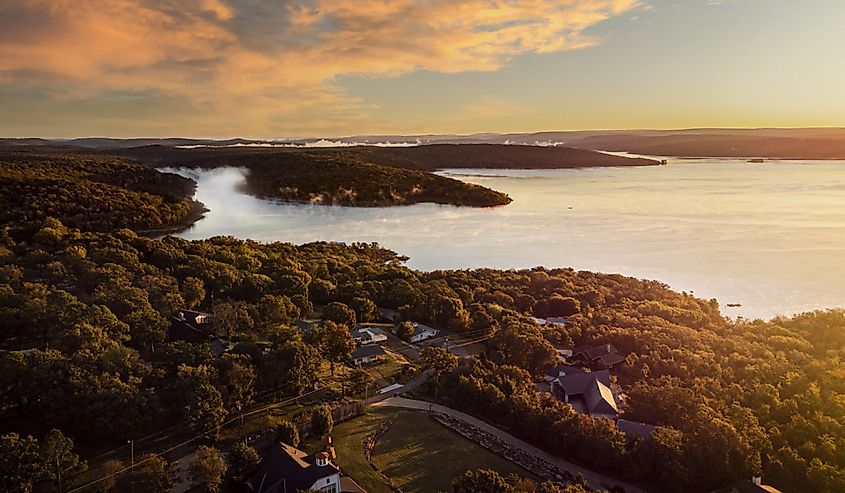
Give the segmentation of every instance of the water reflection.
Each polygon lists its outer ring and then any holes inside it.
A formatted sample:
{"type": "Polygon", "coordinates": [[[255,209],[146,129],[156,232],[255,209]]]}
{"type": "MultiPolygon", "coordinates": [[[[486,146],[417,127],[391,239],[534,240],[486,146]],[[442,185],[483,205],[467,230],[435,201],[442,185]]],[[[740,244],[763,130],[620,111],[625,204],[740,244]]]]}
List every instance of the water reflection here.
{"type": "Polygon", "coordinates": [[[408,265],[419,269],[497,267],[565,266],[656,279],[707,298],[716,297],[723,303],[742,303],[742,308],[723,308],[727,315],[764,316],[845,305],[845,183],[845,162],[772,162],[761,165],[722,159],[686,161],[670,160],[669,166],[572,170],[447,170],[442,173],[509,193],[515,202],[495,209],[477,209],[427,204],[387,208],[361,208],[314,206],[265,201],[240,193],[237,188],[244,178],[244,170],[229,168],[197,173],[198,197],[212,212],[180,236],[193,239],[225,234],[262,241],[375,241],[411,258],[408,265]]]}

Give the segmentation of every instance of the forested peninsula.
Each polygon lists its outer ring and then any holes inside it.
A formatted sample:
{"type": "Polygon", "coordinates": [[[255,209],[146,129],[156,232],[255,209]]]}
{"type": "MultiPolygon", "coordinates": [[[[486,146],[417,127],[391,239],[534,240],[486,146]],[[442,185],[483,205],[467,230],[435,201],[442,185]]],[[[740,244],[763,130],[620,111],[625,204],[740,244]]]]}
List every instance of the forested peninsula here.
{"type": "Polygon", "coordinates": [[[403,205],[425,202],[463,206],[488,207],[508,204],[511,200],[507,195],[484,187],[437,175],[430,172],[445,168],[490,168],[539,169],[613,166],[639,166],[660,164],[653,160],[615,156],[587,150],[552,147],[477,144],[455,145],[445,144],[407,147],[298,148],[232,147],[210,146],[187,148],[158,145],[102,151],[133,158],[154,166],[201,168],[206,169],[230,166],[242,167],[248,169],[245,190],[256,196],[297,202],[355,206],[380,206],[403,205]]]}
{"type": "Polygon", "coordinates": [[[188,149],[155,146],[144,148],[109,151],[158,167],[178,167],[208,169],[227,167],[245,168],[247,172],[244,192],[263,198],[314,204],[371,207],[406,205],[425,202],[461,206],[486,207],[506,205],[512,201],[506,194],[480,186],[422,171],[369,163],[355,152],[308,150],[276,150],[241,148],[206,148],[188,149]]]}
{"type": "MultiPolygon", "coordinates": [[[[52,489],[59,483],[78,485],[128,466],[124,462],[99,460],[104,447],[125,450],[127,441],[143,435],[198,432],[211,444],[224,448],[231,442],[214,442],[224,423],[237,423],[238,409],[252,410],[269,399],[293,399],[320,383],[333,391],[323,401],[338,410],[356,401],[346,390],[357,384],[335,375],[335,367],[349,357],[352,326],[380,318],[378,307],[395,310],[400,320],[429,323],[451,337],[484,335],[478,358],[449,359],[445,350],[433,351],[410,371],[428,370],[432,377],[417,396],[447,404],[488,421],[568,460],[656,491],[710,491],[762,473],[768,483],[786,491],[845,491],[845,410],[845,311],[833,310],[765,321],[729,320],[722,316],[717,302],[673,291],[660,282],[568,269],[417,271],[404,266],[405,257],[374,244],[264,244],[226,236],[193,242],[173,237],[156,240],[140,236],[122,221],[145,223],[126,213],[131,196],[167,218],[172,206],[146,197],[153,185],[123,178],[97,183],[104,168],[81,159],[72,165],[63,160],[35,166],[41,179],[27,178],[31,212],[4,215],[0,230],[0,437],[0,489],[7,491],[52,489]],[[576,412],[572,406],[536,389],[545,372],[558,363],[558,351],[580,346],[612,344],[624,358],[614,369],[614,384],[624,388],[623,417],[657,427],[649,437],[632,438],[619,430],[611,420],[576,412]],[[176,341],[167,336],[171,318],[187,308],[215,314],[218,331],[233,345],[224,355],[214,355],[207,342],[176,341]],[[88,199],[101,201],[102,221],[77,220],[72,227],[51,215],[76,218],[88,199]],[[306,334],[294,321],[311,316],[321,305],[324,327],[306,334]],[[565,324],[538,324],[534,317],[565,317],[565,324]],[[55,175],[73,192],[55,193],[55,175]],[[116,188],[102,192],[86,181],[116,188]]],[[[30,161],[3,161],[4,180],[18,180],[30,161]]],[[[139,485],[155,472],[146,465],[128,476],[139,485]]],[[[294,417],[304,423],[311,408],[305,407],[294,417]]],[[[160,470],[167,471],[167,460],[153,456],[160,470]]],[[[116,169],[144,172],[117,161],[116,169]]],[[[15,200],[12,188],[6,188],[3,200],[15,200]]],[[[186,188],[189,182],[164,178],[186,188]]]]}
{"type": "Polygon", "coordinates": [[[147,166],[131,162],[125,159],[92,154],[75,149],[57,149],[44,147],[29,149],[15,148],[0,148],[0,222],[29,230],[37,229],[46,217],[56,218],[69,227],[92,231],[109,231],[120,228],[129,228],[139,231],[157,231],[186,226],[203,216],[204,206],[191,199],[196,188],[193,181],[171,173],[162,173],[147,166]]]}

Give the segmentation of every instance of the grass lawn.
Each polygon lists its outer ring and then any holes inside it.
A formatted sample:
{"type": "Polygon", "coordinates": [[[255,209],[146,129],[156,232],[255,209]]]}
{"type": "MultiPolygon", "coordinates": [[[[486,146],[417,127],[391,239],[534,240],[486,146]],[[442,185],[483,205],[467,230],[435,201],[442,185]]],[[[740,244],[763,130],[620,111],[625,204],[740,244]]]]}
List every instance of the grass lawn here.
{"type": "Polygon", "coordinates": [[[384,475],[393,480],[404,492],[424,492],[451,491],[451,482],[466,470],[481,468],[493,469],[503,474],[516,473],[535,479],[531,473],[442,426],[424,413],[386,408],[381,408],[335,427],[333,434],[337,456],[337,463],[366,490],[371,493],[391,493],[384,475]],[[392,416],[396,419],[389,429],[379,438],[373,451],[373,461],[382,472],[375,471],[365,460],[363,441],[376,430],[381,422],[392,416]]]}

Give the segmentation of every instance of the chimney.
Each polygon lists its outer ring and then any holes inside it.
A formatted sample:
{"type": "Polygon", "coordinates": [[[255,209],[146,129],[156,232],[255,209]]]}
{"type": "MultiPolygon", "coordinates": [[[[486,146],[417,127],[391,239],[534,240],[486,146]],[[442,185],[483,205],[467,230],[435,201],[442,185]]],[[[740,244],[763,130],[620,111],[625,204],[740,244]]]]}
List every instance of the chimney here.
{"type": "Polygon", "coordinates": [[[756,476],[751,478],[751,480],[753,484],[757,486],[761,486],[762,484],[762,478],[758,476],[756,476]]]}
{"type": "Polygon", "coordinates": [[[608,353],[612,352],[611,344],[609,342],[606,346],[606,350],[608,353]]]}

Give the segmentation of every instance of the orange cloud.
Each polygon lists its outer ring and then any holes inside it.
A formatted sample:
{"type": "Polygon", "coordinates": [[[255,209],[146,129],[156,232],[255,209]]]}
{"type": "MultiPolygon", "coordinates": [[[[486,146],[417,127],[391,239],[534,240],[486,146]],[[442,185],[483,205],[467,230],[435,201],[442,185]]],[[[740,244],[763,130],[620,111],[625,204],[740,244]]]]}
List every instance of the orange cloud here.
{"type": "Polygon", "coordinates": [[[441,72],[494,71],[523,53],[543,53],[584,48],[598,42],[584,32],[594,24],[637,7],[638,0],[466,1],[418,0],[320,0],[306,3],[269,5],[263,2],[214,0],[85,0],[0,0],[0,85],[44,87],[57,99],[95,99],[104,91],[148,91],[183,100],[196,110],[189,115],[173,115],[174,124],[191,126],[190,132],[266,135],[330,127],[332,121],[357,122],[369,116],[366,101],[350,101],[334,80],[345,75],[392,77],[421,69],[441,72]]]}

